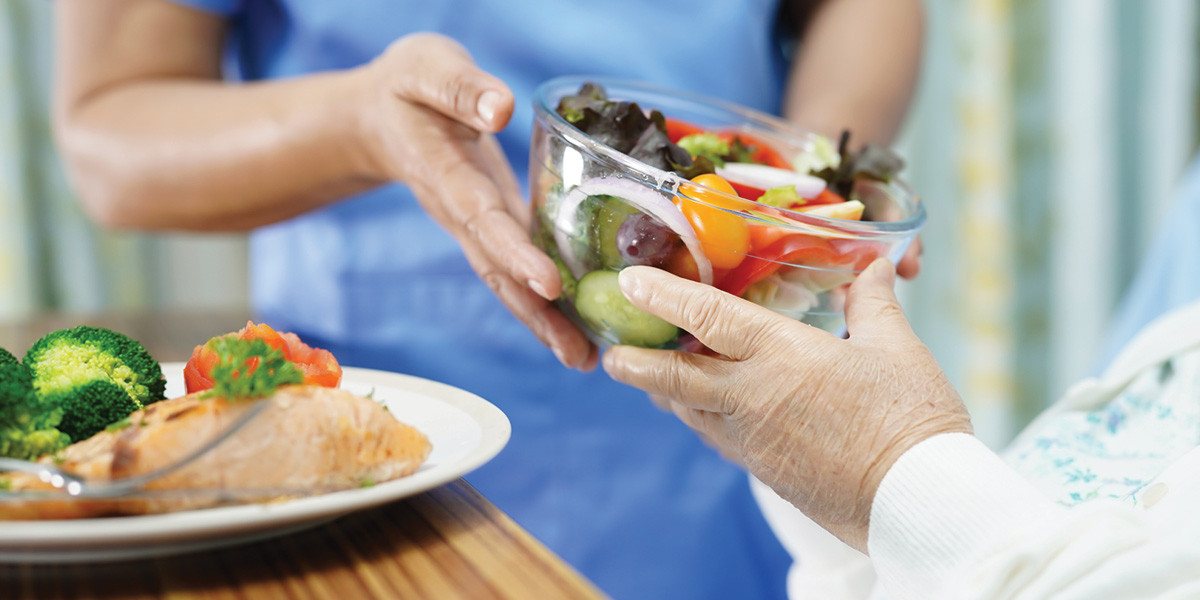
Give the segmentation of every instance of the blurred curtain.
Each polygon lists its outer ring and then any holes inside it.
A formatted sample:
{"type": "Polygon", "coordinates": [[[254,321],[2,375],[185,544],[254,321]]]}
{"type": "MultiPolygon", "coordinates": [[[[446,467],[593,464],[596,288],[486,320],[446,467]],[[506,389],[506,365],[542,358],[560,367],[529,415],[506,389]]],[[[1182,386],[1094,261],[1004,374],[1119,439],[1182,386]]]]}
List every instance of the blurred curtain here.
{"type": "Polygon", "coordinates": [[[49,309],[77,312],[109,310],[147,310],[169,307],[204,309],[246,306],[245,242],[242,236],[150,235],[99,231],[86,219],[69,190],[54,149],[49,126],[49,93],[51,76],[53,3],[42,0],[0,0],[0,237],[0,319],[11,319],[49,309]]]}
{"type": "Polygon", "coordinates": [[[981,438],[999,446],[1071,383],[1092,373],[1105,328],[1188,159],[1197,148],[1198,8],[1193,0],[928,0],[929,40],[921,90],[900,147],[913,164],[908,174],[930,208],[922,276],[900,290],[917,332],[925,339],[970,406],[981,438]]]}

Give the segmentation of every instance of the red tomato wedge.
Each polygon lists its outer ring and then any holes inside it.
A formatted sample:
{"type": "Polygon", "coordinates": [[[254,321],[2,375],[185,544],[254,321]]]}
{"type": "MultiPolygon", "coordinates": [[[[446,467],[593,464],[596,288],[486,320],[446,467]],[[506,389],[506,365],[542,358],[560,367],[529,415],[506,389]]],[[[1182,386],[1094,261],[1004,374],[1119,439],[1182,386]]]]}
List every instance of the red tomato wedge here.
{"type": "MultiPolygon", "coordinates": [[[[248,322],[246,327],[239,331],[225,334],[248,340],[261,339],[271,347],[279,349],[285,358],[297,366],[304,375],[304,384],[334,388],[341,384],[342,370],[336,359],[328,350],[307,346],[295,333],[280,333],[268,325],[248,322]]],[[[212,388],[211,370],[217,361],[217,356],[207,343],[196,346],[184,369],[185,390],[188,394],[212,388]]]]}
{"type": "MultiPolygon", "coordinates": [[[[806,234],[789,233],[776,235],[784,229],[763,227],[757,232],[762,236],[775,236],[766,246],[755,248],[754,253],[716,284],[720,289],[741,297],[750,286],[768,277],[780,269],[789,266],[808,266],[848,273],[855,273],[864,269],[875,259],[886,254],[886,246],[878,242],[846,239],[828,239],[806,234]]],[[[769,237],[760,237],[760,241],[768,241],[769,237]]]]}
{"type": "Polygon", "coordinates": [[[742,296],[750,286],[769,276],[787,264],[818,266],[834,265],[840,262],[839,252],[827,240],[811,235],[793,233],[782,237],[769,244],[754,251],[754,256],[749,256],[723,279],[718,287],[736,296],[742,296]]]}
{"type": "Polygon", "coordinates": [[[704,130],[691,124],[682,121],[666,118],[665,121],[667,135],[670,141],[677,144],[680,139],[689,135],[703,133],[704,130]]]}
{"type": "Polygon", "coordinates": [[[763,189],[729,180],[730,185],[740,197],[750,200],[756,201],[766,193],[763,189]]]}
{"type": "Polygon", "coordinates": [[[736,138],[751,151],[751,161],[758,164],[784,169],[791,170],[791,165],[771,145],[743,132],[722,132],[717,134],[719,138],[729,142],[736,138]]]}
{"type": "MultiPolygon", "coordinates": [[[[751,160],[757,163],[780,168],[790,169],[791,165],[769,144],[755,137],[742,132],[720,131],[714,133],[721,139],[730,143],[735,137],[739,138],[742,144],[751,150],[751,160]]],[[[687,122],[669,118],[665,118],[666,133],[671,143],[678,143],[680,139],[689,135],[705,133],[707,130],[687,122]]]]}
{"type": "Polygon", "coordinates": [[[820,205],[827,204],[834,204],[846,202],[845,198],[827,188],[821,192],[814,198],[805,200],[804,206],[820,205]]]}

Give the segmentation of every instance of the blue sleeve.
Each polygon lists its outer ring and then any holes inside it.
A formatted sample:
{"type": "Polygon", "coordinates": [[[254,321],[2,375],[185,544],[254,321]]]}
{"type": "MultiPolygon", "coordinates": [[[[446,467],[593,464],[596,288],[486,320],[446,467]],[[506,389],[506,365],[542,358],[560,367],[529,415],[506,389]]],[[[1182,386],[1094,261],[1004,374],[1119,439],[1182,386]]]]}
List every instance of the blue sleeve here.
{"type": "Polygon", "coordinates": [[[1106,342],[1102,349],[1100,368],[1106,365],[1139,330],[1157,316],[1200,298],[1200,195],[1200,155],[1192,163],[1183,178],[1168,213],[1169,217],[1159,227],[1111,324],[1106,342]]]}
{"type": "Polygon", "coordinates": [[[207,12],[224,16],[229,16],[239,11],[245,0],[168,0],[174,3],[190,7],[207,12]]]}

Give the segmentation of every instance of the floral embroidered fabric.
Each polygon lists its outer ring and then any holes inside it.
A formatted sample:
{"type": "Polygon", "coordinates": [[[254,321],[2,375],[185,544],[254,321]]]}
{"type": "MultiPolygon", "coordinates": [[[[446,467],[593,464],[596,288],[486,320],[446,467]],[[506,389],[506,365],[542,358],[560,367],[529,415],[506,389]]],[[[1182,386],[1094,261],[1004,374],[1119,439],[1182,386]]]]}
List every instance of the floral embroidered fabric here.
{"type": "Polygon", "coordinates": [[[1069,410],[1034,424],[1039,429],[1018,439],[1003,455],[1009,463],[1052,498],[1067,506],[1102,498],[1129,499],[1167,466],[1200,444],[1200,348],[1145,369],[1108,403],[1085,410],[1069,410]]]}

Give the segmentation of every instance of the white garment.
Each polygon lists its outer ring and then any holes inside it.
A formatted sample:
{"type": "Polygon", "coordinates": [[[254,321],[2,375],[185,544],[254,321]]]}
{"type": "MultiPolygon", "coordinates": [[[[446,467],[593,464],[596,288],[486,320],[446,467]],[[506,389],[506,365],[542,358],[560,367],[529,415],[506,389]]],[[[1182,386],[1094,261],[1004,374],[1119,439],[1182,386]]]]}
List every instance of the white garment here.
{"type": "Polygon", "coordinates": [[[752,483],[765,516],[797,562],[789,575],[790,598],[855,599],[1043,599],[1200,598],[1200,448],[1169,454],[1148,483],[1140,481],[1124,499],[1101,498],[1080,503],[1062,501],[1071,490],[1049,488],[1045,476],[1032,480],[1013,468],[1027,466],[1028,456],[1015,458],[1039,436],[1079,414],[1103,410],[1168,360],[1200,349],[1200,302],[1163,317],[1145,329],[1114,362],[1102,378],[1081,381],[1016,439],[1011,465],[970,435],[948,434],[926,440],[903,455],[884,478],[873,505],[868,543],[871,559],[843,545],[757,481],[752,483]]]}

